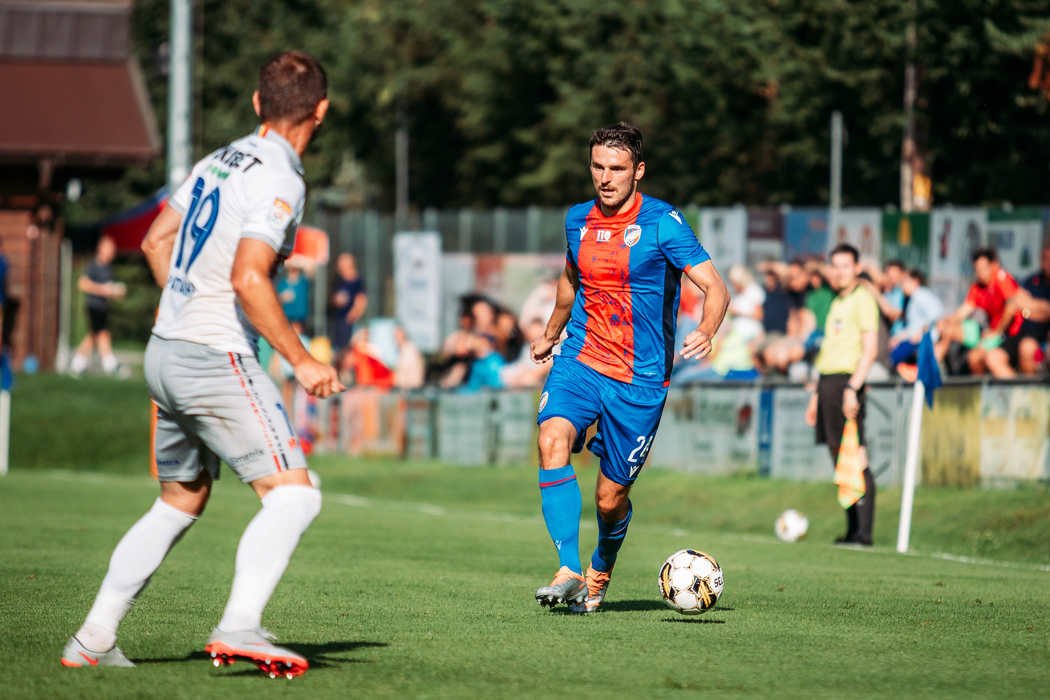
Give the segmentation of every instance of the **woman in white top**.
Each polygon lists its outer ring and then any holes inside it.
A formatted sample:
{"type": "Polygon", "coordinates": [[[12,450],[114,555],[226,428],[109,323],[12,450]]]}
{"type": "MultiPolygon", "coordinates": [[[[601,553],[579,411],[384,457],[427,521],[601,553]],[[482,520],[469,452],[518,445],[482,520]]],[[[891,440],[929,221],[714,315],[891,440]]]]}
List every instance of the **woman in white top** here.
{"type": "Polygon", "coordinates": [[[749,341],[761,336],[763,332],[762,320],[763,316],[763,304],[765,300],[765,292],[761,286],[756,283],[752,274],[746,267],[740,264],[735,264],[729,269],[728,278],[733,290],[729,311],[732,316],[732,329],[743,338],[749,341]]]}

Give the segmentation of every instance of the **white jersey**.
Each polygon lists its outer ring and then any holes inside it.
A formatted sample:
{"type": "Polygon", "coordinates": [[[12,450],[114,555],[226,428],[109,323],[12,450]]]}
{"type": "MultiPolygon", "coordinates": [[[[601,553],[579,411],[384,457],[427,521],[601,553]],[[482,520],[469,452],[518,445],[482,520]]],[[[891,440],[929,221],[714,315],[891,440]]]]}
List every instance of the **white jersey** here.
{"type": "Polygon", "coordinates": [[[305,201],[305,186],[300,159],[286,139],[262,126],[256,132],[217,151],[200,161],[168,203],[183,216],[174,248],[153,334],[162,338],[199,343],[223,352],[255,353],[258,334],[241,312],[231,283],[231,272],[239,240],[246,237],[263,241],[285,258],[291,253],[305,201]]]}

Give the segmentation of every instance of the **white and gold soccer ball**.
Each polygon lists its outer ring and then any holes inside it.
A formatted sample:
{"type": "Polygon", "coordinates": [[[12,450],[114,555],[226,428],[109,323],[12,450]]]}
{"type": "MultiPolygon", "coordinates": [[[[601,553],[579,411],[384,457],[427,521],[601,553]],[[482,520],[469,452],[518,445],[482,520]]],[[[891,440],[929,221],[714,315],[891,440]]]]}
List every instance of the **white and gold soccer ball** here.
{"type": "Polygon", "coordinates": [[[701,551],[686,549],[677,552],[667,559],[661,569],[658,582],[663,599],[670,608],[684,615],[700,615],[713,607],[723,591],[724,581],[722,570],[713,557],[701,551]]]}
{"type": "Polygon", "coordinates": [[[775,531],[778,538],[783,541],[788,542],[795,542],[805,537],[808,532],[808,518],[798,511],[793,509],[789,509],[780,514],[777,519],[775,525],[775,531]]]}

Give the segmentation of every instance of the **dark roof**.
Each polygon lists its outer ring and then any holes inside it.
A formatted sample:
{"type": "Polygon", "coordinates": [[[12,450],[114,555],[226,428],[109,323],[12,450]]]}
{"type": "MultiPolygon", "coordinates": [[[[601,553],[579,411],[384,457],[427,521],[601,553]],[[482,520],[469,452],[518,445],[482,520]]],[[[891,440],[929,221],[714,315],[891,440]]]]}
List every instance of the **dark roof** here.
{"type": "Polygon", "coordinates": [[[45,60],[125,60],[129,54],[131,0],[108,0],[88,2],[35,0],[0,0],[0,59],[45,60]]]}
{"type": "Polygon", "coordinates": [[[161,143],[142,78],[132,59],[126,62],[100,62],[0,61],[0,95],[5,96],[5,107],[0,110],[0,160],[8,162],[36,162],[41,158],[54,158],[57,163],[118,166],[146,162],[160,151],[161,143]]]}

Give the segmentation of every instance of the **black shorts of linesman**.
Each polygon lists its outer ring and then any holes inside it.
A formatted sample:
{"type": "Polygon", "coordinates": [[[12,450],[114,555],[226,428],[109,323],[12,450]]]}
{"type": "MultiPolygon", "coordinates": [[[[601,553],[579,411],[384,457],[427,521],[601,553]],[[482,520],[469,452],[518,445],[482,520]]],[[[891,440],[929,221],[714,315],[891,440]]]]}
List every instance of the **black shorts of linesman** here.
{"type": "Polygon", "coordinates": [[[837,462],[846,424],[849,419],[856,419],[865,487],[865,494],[846,510],[847,532],[835,543],[871,546],[875,507],[875,487],[873,475],[867,463],[864,429],[865,405],[865,383],[878,351],[879,310],[876,300],[866,288],[857,282],[860,270],[858,250],[847,244],[839,244],[831,253],[828,277],[837,291],[826,320],[824,340],[814,365],[820,376],[806,412],[806,423],[816,427],[817,444],[827,444],[833,463],[837,462]]]}

